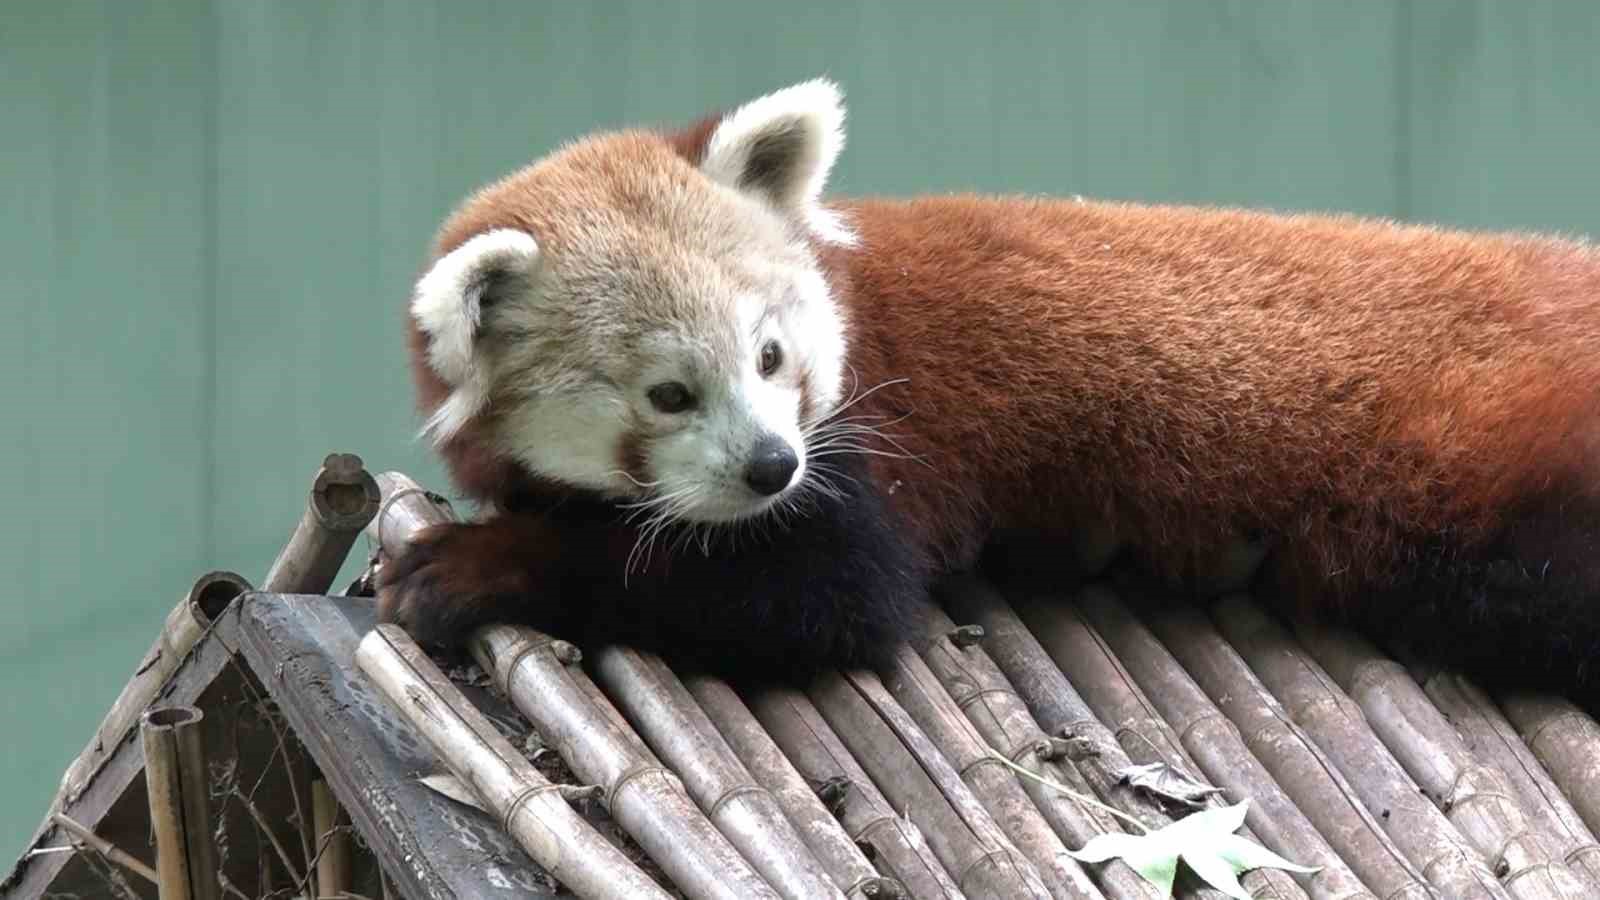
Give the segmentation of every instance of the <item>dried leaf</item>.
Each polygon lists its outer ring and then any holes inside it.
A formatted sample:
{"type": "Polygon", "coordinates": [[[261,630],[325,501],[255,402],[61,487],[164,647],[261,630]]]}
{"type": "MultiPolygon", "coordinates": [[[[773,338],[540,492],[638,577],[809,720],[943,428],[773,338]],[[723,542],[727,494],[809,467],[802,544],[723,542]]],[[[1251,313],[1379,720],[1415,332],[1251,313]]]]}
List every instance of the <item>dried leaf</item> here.
{"type": "Polygon", "coordinates": [[[1118,771],[1119,782],[1129,783],[1133,788],[1145,790],[1161,799],[1193,806],[1202,806],[1206,797],[1223,793],[1222,789],[1199,782],[1189,778],[1164,762],[1157,762],[1146,765],[1131,765],[1118,771]]]}
{"type": "Polygon", "coordinates": [[[1156,831],[1138,835],[1112,833],[1096,836],[1078,851],[1068,851],[1069,855],[1082,862],[1097,863],[1118,857],[1170,898],[1179,860],[1208,884],[1231,897],[1249,900],[1250,896],[1239,883],[1237,875],[1253,869],[1269,867],[1307,874],[1316,872],[1320,868],[1298,866],[1235,833],[1244,823],[1248,800],[1235,805],[1197,812],[1156,831]]]}
{"type": "Polygon", "coordinates": [[[419,782],[440,794],[460,803],[488,812],[480,802],[473,791],[455,775],[447,773],[439,773],[418,778],[419,782]]]}

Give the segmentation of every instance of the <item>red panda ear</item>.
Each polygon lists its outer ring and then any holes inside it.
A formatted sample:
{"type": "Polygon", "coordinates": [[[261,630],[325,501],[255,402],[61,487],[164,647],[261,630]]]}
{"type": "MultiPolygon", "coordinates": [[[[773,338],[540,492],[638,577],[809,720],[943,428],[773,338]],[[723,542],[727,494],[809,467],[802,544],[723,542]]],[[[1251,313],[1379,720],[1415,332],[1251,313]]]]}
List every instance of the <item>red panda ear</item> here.
{"type": "Polygon", "coordinates": [[[451,394],[430,419],[424,431],[445,439],[479,411],[486,396],[486,385],[474,351],[479,337],[484,310],[509,293],[529,286],[540,256],[536,241],[524,231],[500,228],[476,235],[436,261],[415,285],[410,310],[418,328],[426,338],[428,364],[451,389],[451,394]]]}
{"type": "Polygon", "coordinates": [[[708,177],[734,188],[759,195],[783,213],[797,217],[825,239],[847,243],[853,239],[834,214],[822,208],[820,201],[829,174],[843,146],[845,109],[839,87],[824,78],[789,86],[744,104],[722,118],[710,133],[699,167],[708,177]]]}

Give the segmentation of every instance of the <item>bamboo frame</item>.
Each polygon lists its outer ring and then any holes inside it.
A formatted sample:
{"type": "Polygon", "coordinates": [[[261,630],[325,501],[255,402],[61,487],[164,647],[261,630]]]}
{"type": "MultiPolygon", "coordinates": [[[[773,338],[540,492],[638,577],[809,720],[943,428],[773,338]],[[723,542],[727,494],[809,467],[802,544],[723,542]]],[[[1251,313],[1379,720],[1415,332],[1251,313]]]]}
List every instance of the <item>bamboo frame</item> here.
{"type": "Polygon", "coordinates": [[[1103,900],[1104,895],[1077,861],[1068,856],[1066,847],[1028,797],[1015,774],[994,757],[988,745],[941,686],[927,663],[908,646],[900,647],[881,679],[884,686],[955,770],[1013,845],[1032,863],[1051,897],[1103,900]]]}
{"type": "MultiPolygon", "coordinates": [[[[557,786],[544,777],[461,693],[400,627],[378,624],[361,642],[355,655],[357,665],[444,762],[537,864],[579,896],[597,898],[669,898],[668,894],[570,807],[557,786]]],[[[333,888],[322,886],[323,895],[332,895],[333,888]]]]}
{"type": "Polygon", "coordinates": [[[892,900],[906,896],[904,886],[893,879],[881,876],[789,759],[733,689],[722,680],[701,675],[684,676],[685,687],[758,784],[765,785],[808,848],[826,870],[832,880],[852,900],[892,900]]]}
{"type": "Polygon", "coordinates": [[[652,750],[683,782],[691,798],[774,889],[789,900],[844,896],[809,850],[782,811],[773,795],[756,781],[679,680],[658,657],[625,647],[607,646],[594,653],[594,676],[652,750]]]}
{"type": "Polygon", "coordinates": [[[892,877],[911,897],[956,900],[964,896],[918,826],[898,813],[841,741],[804,692],[787,688],[771,688],[740,696],[775,743],[809,783],[815,785],[820,798],[857,844],[870,848],[874,867],[892,877]]]}
{"type": "Polygon", "coordinates": [[[1320,867],[1318,872],[1302,878],[1302,886],[1313,900],[1351,900],[1374,897],[1251,752],[1233,726],[1156,637],[1110,591],[1094,590],[1082,593],[1078,606],[1100,637],[1111,647],[1209,781],[1227,790],[1231,800],[1249,799],[1246,823],[1264,845],[1298,864],[1320,867]]]}
{"type": "Polygon", "coordinates": [[[1289,634],[1244,595],[1231,595],[1218,602],[1212,614],[1223,634],[1293,718],[1328,755],[1368,809],[1382,811],[1384,827],[1395,844],[1434,886],[1452,898],[1506,898],[1508,893],[1477,852],[1433,804],[1419,799],[1419,788],[1371,730],[1358,706],[1334,684],[1333,679],[1293,642],[1289,634]]]}
{"type": "Polygon", "coordinates": [[[99,853],[110,861],[139,876],[159,888],[160,878],[157,872],[142,861],[96,834],[90,829],[68,816],[59,812],[53,814],[51,818],[54,823],[86,846],[99,853]]]}
{"type": "MultiPolygon", "coordinates": [[[[1015,606],[1018,616],[1031,627],[1043,647],[1070,682],[1079,687],[1083,698],[1097,719],[1113,729],[1130,761],[1141,764],[1161,762],[1191,780],[1201,781],[1196,766],[1169,725],[1161,717],[1122,663],[1083,617],[1076,605],[1059,596],[1028,596],[1015,606]]],[[[1274,869],[1256,869],[1241,874],[1239,881],[1254,896],[1305,898],[1305,892],[1288,873],[1274,869]]],[[[1103,584],[1086,586],[1079,596],[1102,593],[1101,601],[1115,602],[1103,584]]],[[[1241,831],[1250,839],[1259,840],[1247,824],[1241,831]]],[[[1222,805],[1214,795],[1204,802],[1210,807],[1222,805]]]]}
{"type": "Polygon", "coordinates": [[[140,718],[149,809],[157,850],[156,869],[161,900],[219,900],[218,856],[213,841],[205,749],[202,737],[202,712],[194,706],[153,707],[140,718]]]}
{"type": "Polygon", "coordinates": [[[360,456],[336,453],[326,456],[309,492],[306,507],[289,540],[273,562],[262,582],[262,591],[277,593],[324,594],[331,587],[355,540],[379,509],[380,494],[377,482],[366,470],[360,456]]]}
{"type": "Polygon", "coordinates": [[[1508,780],[1473,757],[1453,725],[1430,702],[1418,684],[1400,664],[1385,657],[1367,640],[1342,629],[1301,627],[1296,632],[1303,647],[1360,707],[1370,727],[1416,783],[1488,862],[1514,897],[1530,900],[1581,896],[1586,890],[1560,859],[1553,841],[1531,826],[1508,780]]]}

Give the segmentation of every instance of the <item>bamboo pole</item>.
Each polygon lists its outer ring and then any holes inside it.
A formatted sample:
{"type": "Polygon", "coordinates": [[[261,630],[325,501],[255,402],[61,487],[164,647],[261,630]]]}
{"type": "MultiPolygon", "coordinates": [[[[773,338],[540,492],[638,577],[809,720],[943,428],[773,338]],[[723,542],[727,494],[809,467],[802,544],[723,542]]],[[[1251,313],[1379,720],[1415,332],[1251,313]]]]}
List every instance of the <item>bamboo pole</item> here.
{"type": "Polygon", "coordinates": [[[252,589],[243,577],[228,571],[211,571],[196,579],[179,602],[169,611],[159,635],[119,694],[88,745],[69,766],[63,776],[55,807],[61,809],[72,803],[92,780],[100,764],[137,729],[139,719],[203,634],[234,598],[252,589]]]}
{"type": "Polygon", "coordinates": [[[1456,672],[1413,670],[1413,674],[1441,712],[1453,724],[1475,756],[1506,778],[1530,815],[1548,836],[1552,837],[1569,868],[1588,882],[1591,891],[1600,896],[1600,846],[1593,834],[1494,701],[1477,686],[1456,672]]]}
{"type": "Polygon", "coordinates": [[[770,792],[755,780],[679,680],[656,655],[616,645],[601,648],[594,656],[594,675],[638,733],[666,765],[682,779],[691,797],[731,842],[780,894],[791,900],[844,896],[808,849],[770,792]]]}
{"type": "Polygon", "coordinates": [[[157,847],[157,873],[161,900],[217,900],[220,896],[218,861],[212,833],[205,749],[202,738],[202,711],[192,706],[153,707],[140,718],[149,809],[157,847]]]}
{"type": "MultiPolygon", "coordinates": [[[[1043,779],[1061,785],[1083,796],[1095,793],[1055,743],[1049,739],[973,633],[959,628],[937,609],[930,615],[930,636],[919,649],[930,669],[992,750],[1043,779]]],[[[1034,779],[1023,778],[1020,785],[1060,839],[1080,848],[1097,835],[1121,830],[1121,824],[1107,813],[1034,779]]],[[[1157,900],[1157,889],[1118,858],[1091,868],[1088,873],[1111,900],[1157,900]]],[[[951,579],[941,587],[941,595],[988,588],[973,577],[951,579]]]]}
{"type": "Polygon", "coordinates": [[[1472,756],[1454,725],[1437,710],[1408,672],[1363,638],[1342,629],[1303,626],[1296,631],[1301,644],[1362,710],[1369,726],[1423,791],[1483,856],[1514,897],[1530,900],[1576,896],[1586,891],[1561,860],[1552,842],[1530,825],[1507,779],[1472,756]]]}
{"type": "Polygon", "coordinates": [[[775,898],[779,896],[689,799],[680,780],[660,763],[580,670],[559,660],[549,638],[529,628],[495,625],[478,629],[469,640],[473,655],[501,692],[506,694],[582,780],[603,787],[605,802],[614,820],[666,871],[676,886],[693,898],[775,898]]]}
{"type": "Polygon", "coordinates": [[[1436,895],[1359,798],[1355,790],[1326,755],[1295,722],[1203,612],[1188,604],[1144,610],[1143,620],[1237,730],[1247,748],[1356,874],[1380,897],[1401,900],[1422,900],[1436,895]]]}
{"type": "Polygon", "coordinates": [[[858,846],[820,800],[818,796],[733,689],[722,680],[702,675],[684,676],[683,684],[756,781],[767,787],[805,843],[850,900],[895,900],[905,896],[905,888],[893,879],[880,876],[858,846]]]}
{"type": "Polygon", "coordinates": [[[817,792],[855,842],[870,849],[874,867],[897,880],[911,897],[959,900],[965,896],[946,870],[916,823],[896,811],[803,692],[786,688],[771,688],[740,696],[775,743],[817,792]]]}
{"type": "MultiPolygon", "coordinates": [[[[1026,596],[1017,607],[1018,615],[1032,627],[1045,651],[1078,689],[1098,719],[1114,729],[1130,760],[1139,764],[1162,763],[1191,780],[1200,781],[1195,765],[1168,724],[1161,717],[1125,667],[1100,636],[1085,622],[1076,606],[1060,596],[1026,596]]],[[[1255,897],[1305,898],[1305,893],[1288,873],[1275,869],[1256,869],[1241,874],[1240,883],[1255,897]]],[[[1090,585],[1079,594],[1107,594],[1100,599],[1115,602],[1103,585],[1090,585]]],[[[1220,806],[1222,801],[1213,795],[1202,802],[1209,806],[1220,806]]],[[[1245,837],[1259,841],[1248,824],[1241,829],[1245,837]]]]}
{"type": "Polygon", "coordinates": [[[1271,849],[1297,864],[1320,867],[1317,872],[1304,877],[1304,888],[1314,900],[1351,900],[1374,897],[1245,745],[1241,735],[1153,634],[1127,608],[1106,590],[1087,590],[1078,605],[1098,634],[1107,642],[1208,779],[1228,792],[1231,801],[1250,800],[1245,824],[1271,849]]]}
{"type": "Polygon", "coordinates": [[[909,646],[901,646],[883,676],[883,684],[955,770],[1012,844],[1032,863],[1052,898],[1101,898],[1105,897],[1050,827],[1009,768],[995,758],[984,739],[967,720],[923,659],[909,646]]]}
{"type": "Polygon", "coordinates": [[[863,672],[821,674],[808,691],[818,711],[895,808],[915,812],[923,835],[964,893],[974,897],[1050,897],[1034,866],[1016,849],[929,739],[872,674],[863,672]]]}
{"type": "MultiPolygon", "coordinates": [[[[363,638],[355,654],[356,663],[408,722],[536,863],[578,896],[598,898],[666,898],[671,896],[568,806],[557,786],[548,780],[472,705],[403,630],[393,625],[378,625],[363,638]]],[[[323,895],[332,896],[337,889],[323,885],[323,895]]]]}
{"type": "Polygon", "coordinates": [[[350,875],[350,842],[346,833],[339,829],[340,810],[336,798],[325,779],[317,778],[312,783],[313,830],[316,836],[314,855],[316,862],[316,882],[319,899],[336,898],[350,890],[352,886],[350,875]]]}
{"type": "Polygon", "coordinates": [[[314,479],[303,514],[289,540],[270,567],[262,583],[262,591],[277,593],[323,594],[332,585],[355,540],[379,509],[379,490],[376,481],[366,470],[360,457],[352,454],[329,454],[314,479]]]}
{"type": "Polygon", "coordinates": [[[1292,718],[1311,736],[1337,766],[1367,808],[1380,816],[1390,837],[1413,864],[1447,896],[1463,898],[1507,898],[1507,892],[1474,849],[1434,805],[1421,796],[1420,789],[1370,729],[1360,709],[1334,683],[1332,678],[1294,643],[1288,633],[1243,595],[1230,595],[1219,602],[1212,613],[1220,629],[1265,685],[1280,699],[1292,718]]]}
{"type": "Polygon", "coordinates": [[[1587,714],[1569,701],[1555,696],[1520,692],[1508,692],[1497,695],[1501,706],[1528,746],[1566,795],[1592,832],[1600,833],[1600,726],[1587,714]]]}

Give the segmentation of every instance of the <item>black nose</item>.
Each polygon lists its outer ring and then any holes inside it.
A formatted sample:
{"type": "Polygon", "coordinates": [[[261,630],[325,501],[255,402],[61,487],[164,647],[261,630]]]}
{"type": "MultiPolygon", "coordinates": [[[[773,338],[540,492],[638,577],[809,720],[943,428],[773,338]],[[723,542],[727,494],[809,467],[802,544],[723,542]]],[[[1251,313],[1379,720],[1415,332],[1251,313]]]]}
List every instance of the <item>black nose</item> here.
{"type": "Polygon", "coordinates": [[[798,459],[788,443],[779,437],[769,435],[758,443],[745,471],[745,479],[750,488],[765,497],[775,494],[786,488],[798,465],[798,459]]]}

